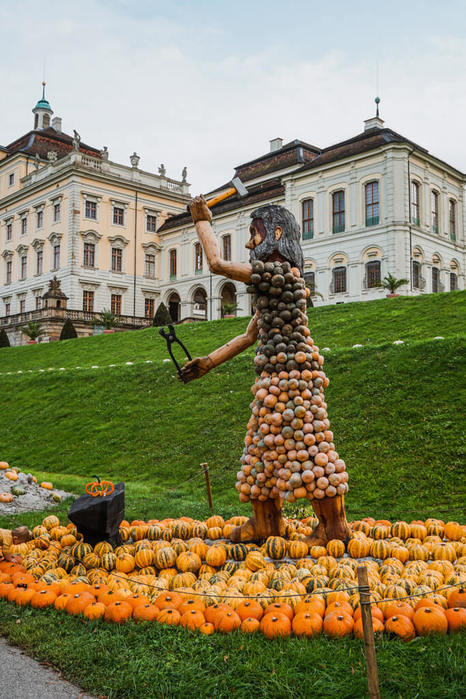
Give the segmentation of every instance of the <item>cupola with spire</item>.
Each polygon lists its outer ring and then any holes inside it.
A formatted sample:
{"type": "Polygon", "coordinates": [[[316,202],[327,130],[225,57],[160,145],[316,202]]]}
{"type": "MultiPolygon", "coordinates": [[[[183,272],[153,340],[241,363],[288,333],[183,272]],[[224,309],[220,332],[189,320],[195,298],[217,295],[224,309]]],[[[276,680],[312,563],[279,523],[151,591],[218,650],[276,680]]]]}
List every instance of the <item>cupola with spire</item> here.
{"type": "Polygon", "coordinates": [[[53,110],[52,110],[48,101],[45,96],[45,89],[46,83],[42,81],[43,91],[42,98],[38,101],[36,105],[32,111],[34,115],[34,129],[37,130],[49,128],[51,124],[51,117],[53,114],[53,110]]]}

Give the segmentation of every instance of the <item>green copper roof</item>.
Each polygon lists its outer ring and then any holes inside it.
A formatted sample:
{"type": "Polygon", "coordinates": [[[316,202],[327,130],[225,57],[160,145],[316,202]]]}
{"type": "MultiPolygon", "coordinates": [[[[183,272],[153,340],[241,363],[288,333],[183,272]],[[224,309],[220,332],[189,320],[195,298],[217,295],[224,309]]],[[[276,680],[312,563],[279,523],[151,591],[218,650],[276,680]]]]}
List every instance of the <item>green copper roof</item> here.
{"type": "Polygon", "coordinates": [[[52,111],[49,103],[46,99],[42,98],[37,102],[37,103],[34,109],[46,109],[52,111]]]}

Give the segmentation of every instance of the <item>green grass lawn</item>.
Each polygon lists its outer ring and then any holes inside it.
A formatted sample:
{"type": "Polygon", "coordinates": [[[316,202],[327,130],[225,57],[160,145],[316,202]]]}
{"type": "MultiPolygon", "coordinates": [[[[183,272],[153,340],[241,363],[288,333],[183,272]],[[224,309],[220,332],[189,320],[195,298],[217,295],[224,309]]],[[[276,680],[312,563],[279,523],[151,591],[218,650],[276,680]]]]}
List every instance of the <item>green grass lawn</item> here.
{"type": "MultiPolygon", "coordinates": [[[[210,463],[215,511],[227,516],[250,511],[248,506],[239,506],[234,483],[249,413],[250,387],[254,380],[252,350],[186,387],[177,381],[172,364],[164,362],[166,347],[155,329],[50,344],[0,350],[0,384],[2,391],[0,457],[66,490],[81,494],[87,478],[95,474],[126,482],[128,519],[188,515],[204,519],[209,513],[200,462],[210,463]]],[[[464,392],[464,332],[465,291],[412,298],[384,299],[373,302],[318,308],[310,311],[310,331],[320,347],[331,347],[324,366],[331,380],[326,395],[337,450],[346,461],[351,481],[346,507],[351,520],[368,515],[396,520],[433,516],[464,521],[465,488],[462,455],[464,392]],[[391,344],[401,338],[404,345],[391,344]]],[[[89,691],[114,697],[289,697],[363,697],[366,692],[362,646],[358,640],[341,641],[287,639],[275,642],[241,636],[201,638],[186,631],[130,623],[120,628],[101,624],[94,625],[50,611],[36,612],[0,602],[0,627],[3,633],[38,657],[49,660],[89,691]]],[[[377,645],[382,697],[462,697],[464,636],[418,639],[408,644],[382,639],[377,645]]],[[[183,326],[176,330],[194,355],[205,354],[245,329],[246,318],[183,326]]],[[[37,523],[45,513],[0,518],[0,526],[37,523]]],[[[55,511],[65,522],[69,501],[61,504],[55,511]]]]}

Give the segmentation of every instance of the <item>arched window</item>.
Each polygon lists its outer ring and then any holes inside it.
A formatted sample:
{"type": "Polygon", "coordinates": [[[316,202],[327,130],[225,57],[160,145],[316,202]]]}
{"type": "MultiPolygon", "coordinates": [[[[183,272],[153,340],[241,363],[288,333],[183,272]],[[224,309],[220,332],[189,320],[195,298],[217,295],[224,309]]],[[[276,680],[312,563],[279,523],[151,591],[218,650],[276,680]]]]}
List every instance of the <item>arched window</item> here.
{"type": "Polygon", "coordinates": [[[45,129],[49,127],[50,125],[50,116],[44,113],[42,123],[43,121],[43,128],[45,129]]]}
{"type": "Polygon", "coordinates": [[[414,260],[412,262],[412,283],[413,287],[418,289],[421,288],[421,265],[418,261],[414,260]]]}
{"type": "Polygon", "coordinates": [[[379,221],[379,184],[377,180],[366,184],[365,189],[365,212],[366,226],[378,225],[379,221]]]}
{"type": "Polygon", "coordinates": [[[193,304],[192,315],[197,318],[201,320],[207,320],[207,295],[206,291],[202,288],[198,288],[194,293],[193,298],[193,304]]]}
{"type": "Polygon", "coordinates": [[[203,268],[203,254],[202,247],[200,242],[196,242],[194,247],[195,269],[195,274],[202,274],[203,268]]]}
{"type": "Polygon", "coordinates": [[[221,313],[222,317],[227,317],[236,316],[237,308],[237,297],[235,285],[230,282],[228,282],[223,285],[221,292],[221,313]]]}
{"type": "Polygon", "coordinates": [[[304,270],[304,278],[306,286],[310,289],[311,295],[307,298],[306,303],[307,307],[313,307],[312,297],[316,291],[315,276],[315,272],[311,270],[304,270]]]}
{"type": "Polygon", "coordinates": [[[175,279],[177,275],[177,253],[176,249],[171,249],[169,252],[169,271],[170,279],[175,279]]]}
{"type": "Polygon", "coordinates": [[[431,195],[431,205],[432,227],[432,231],[437,234],[439,231],[439,194],[436,190],[432,190],[431,195]]]}
{"type": "Polygon", "coordinates": [[[453,291],[458,289],[458,277],[456,273],[454,272],[450,272],[450,291],[453,291]]]}
{"type": "Polygon", "coordinates": [[[180,321],[180,298],[177,292],[173,292],[168,299],[168,310],[171,317],[174,322],[180,321]]]}
{"type": "Polygon", "coordinates": [[[307,199],[302,202],[302,236],[304,240],[312,239],[314,234],[314,203],[313,199],[307,199]]]}
{"type": "Polygon", "coordinates": [[[345,194],[344,190],[340,190],[333,193],[332,198],[332,219],[333,233],[337,233],[345,231],[345,194]]]}
{"type": "Polygon", "coordinates": [[[453,199],[449,199],[449,223],[450,239],[455,242],[456,239],[456,203],[453,199]]]}
{"type": "Polygon", "coordinates": [[[420,224],[420,216],[419,185],[417,182],[413,181],[411,183],[411,222],[419,227],[420,224]]]}
{"type": "Polygon", "coordinates": [[[432,267],[432,292],[434,293],[438,293],[440,289],[440,270],[436,267],[432,267]]]}
{"type": "Polygon", "coordinates": [[[344,266],[333,267],[332,274],[331,293],[343,293],[347,291],[346,267],[344,266]]]}
{"type": "Polygon", "coordinates": [[[379,286],[381,279],[381,264],[379,260],[372,260],[374,261],[367,262],[365,268],[365,284],[366,288],[375,288],[379,286]]]}

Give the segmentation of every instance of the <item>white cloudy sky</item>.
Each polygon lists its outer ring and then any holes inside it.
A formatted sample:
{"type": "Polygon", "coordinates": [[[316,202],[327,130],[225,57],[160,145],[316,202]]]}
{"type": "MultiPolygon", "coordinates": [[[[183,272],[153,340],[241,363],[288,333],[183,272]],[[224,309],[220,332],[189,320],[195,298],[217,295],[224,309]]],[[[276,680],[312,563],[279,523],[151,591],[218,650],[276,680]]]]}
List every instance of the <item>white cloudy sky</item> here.
{"type": "Polygon", "coordinates": [[[373,115],[376,89],[382,98],[381,114],[388,125],[461,170],[466,172],[466,141],[464,134],[466,110],[466,0],[393,0],[385,4],[358,0],[205,0],[47,0],[0,0],[0,23],[2,40],[0,116],[0,144],[5,145],[32,127],[31,110],[40,95],[45,63],[48,97],[56,115],[63,117],[64,131],[78,130],[85,142],[97,146],[108,145],[111,159],[129,163],[128,157],[135,149],[141,156],[141,167],[152,171],[163,161],[170,176],[179,177],[183,166],[187,164],[193,193],[207,191],[231,178],[234,166],[267,152],[269,138],[302,139],[322,148],[361,132],[364,119],[373,115]]]}

